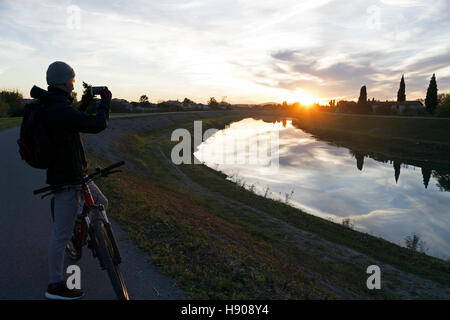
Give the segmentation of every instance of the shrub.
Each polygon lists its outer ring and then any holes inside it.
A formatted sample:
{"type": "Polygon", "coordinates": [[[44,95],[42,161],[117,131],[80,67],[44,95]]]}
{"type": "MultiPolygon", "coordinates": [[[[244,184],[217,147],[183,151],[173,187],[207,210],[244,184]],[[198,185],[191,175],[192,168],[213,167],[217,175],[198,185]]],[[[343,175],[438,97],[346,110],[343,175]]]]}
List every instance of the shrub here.
{"type": "Polygon", "coordinates": [[[1,91],[0,92],[0,100],[3,100],[9,107],[9,111],[8,115],[13,117],[18,116],[22,116],[23,114],[23,95],[17,90],[3,90],[1,91]]]}
{"type": "Polygon", "coordinates": [[[209,105],[211,109],[218,109],[219,105],[219,104],[215,98],[213,97],[211,97],[208,103],[208,105],[209,105]]]}
{"type": "Polygon", "coordinates": [[[450,117],[450,94],[445,94],[441,99],[439,104],[436,110],[436,115],[440,117],[450,117]]]}
{"type": "Polygon", "coordinates": [[[354,229],[354,225],[351,220],[350,218],[346,218],[342,220],[341,224],[345,227],[350,229],[354,229]]]}
{"type": "Polygon", "coordinates": [[[424,241],[420,239],[420,236],[414,233],[413,232],[412,236],[407,236],[405,239],[405,244],[407,248],[413,251],[424,253],[426,253],[428,250],[424,241]]]}
{"type": "Polygon", "coordinates": [[[4,117],[8,116],[10,107],[9,106],[8,104],[1,99],[0,100],[0,117],[4,117]]]}
{"type": "Polygon", "coordinates": [[[358,106],[356,102],[352,101],[340,100],[339,102],[338,100],[337,107],[339,111],[340,109],[340,112],[349,113],[357,113],[358,109],[358,106]]]}

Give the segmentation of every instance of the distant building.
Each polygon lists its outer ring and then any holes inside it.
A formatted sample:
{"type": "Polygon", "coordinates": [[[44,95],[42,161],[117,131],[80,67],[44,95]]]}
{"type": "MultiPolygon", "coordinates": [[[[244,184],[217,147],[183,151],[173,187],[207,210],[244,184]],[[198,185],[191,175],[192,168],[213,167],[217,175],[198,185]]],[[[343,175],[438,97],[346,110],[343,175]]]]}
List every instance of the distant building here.
{"type": "Polygon", "coordinates": [[[124,99],[113,98],[111,101],[113,103],[115,103],[128,110],[129,111],[133,111],[134,107],[133,105],[126,100],[124,99]]]}
{"type": "Polygon", "coordinates": [[[424,110],[423,104],[419,101],[405,101],[401,102],[393,101],[379,102],[377,101],[372,103],[372,110],[374,114],[378,108],[389,109],[395,113],[407,115],[416,115],[420,114],[420,112],[424,110]]]}
{"type": "Polygon", "coordinates": [[[171,105],[176,106],[182,108],[183,104],[180,101],[176,100],[167,100],[169,101],[165,101],[165,103],[171,105]]]}

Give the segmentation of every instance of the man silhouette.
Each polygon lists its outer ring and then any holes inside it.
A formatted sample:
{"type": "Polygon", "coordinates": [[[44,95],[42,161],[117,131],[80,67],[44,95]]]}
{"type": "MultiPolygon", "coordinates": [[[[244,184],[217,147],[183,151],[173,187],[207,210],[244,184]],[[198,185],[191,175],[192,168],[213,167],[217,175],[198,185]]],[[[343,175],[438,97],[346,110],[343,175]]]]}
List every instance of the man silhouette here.
{"type": "MultiPolygon", "coordinates": [[[[47,170],[47,183],[53,185],[74,183],[87,174],[87,164],[83,145],[80,133],[98,133],[106,128],[109,120],[111,93],[107,88],[101,95],[101,100],[98,106],[96,115],[89,115],[85,113],[89,102],[94,98],[89,94],[84,94],[77,111],[72,105],[73,100],[71,93],[74,87],[75,77],[75,71],[67,64],[59,60],[49,65],[46,76],[48,87],[47,91],[34,86],[30,95],[46,105],[44,117],[44,123],[54,143],[55,159],[53,163],[47,170]]],[[[85,294],[80,290],[67,288],[63,278],[64,256],[65,248],[71,237],[78,210],[82,205],[82,198],[80,186],[76,185],[71,185],[54,194],[54,223],[48,253],[49,275],[49,283],[45,296],[49,299],[71,300],[80,298],[85,294]]],[[[92,181],[89,186],[95,201],[107,207],[107,199],[92,181]]]]}

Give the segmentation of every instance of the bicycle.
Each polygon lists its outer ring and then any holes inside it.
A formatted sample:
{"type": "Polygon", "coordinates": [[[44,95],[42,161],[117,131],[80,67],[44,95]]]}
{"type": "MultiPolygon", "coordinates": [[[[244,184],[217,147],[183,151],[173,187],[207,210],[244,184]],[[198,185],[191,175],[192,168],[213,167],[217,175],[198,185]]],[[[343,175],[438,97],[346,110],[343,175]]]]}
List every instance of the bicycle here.
{"type": "MultiPolygon", "coordinates": [[[[50,191],[41,197],[42,198],[57,192],[70,185],[80,185],[84,200],[83,208],[78,214],[75,224],[72,237],[66,247],[66,253],[72,261],[77,261],[81,259],[83,246],[87,245],[92,252],[94,258],[98,258],[102,269],[107,271],[117,298],[121,300],[129,300],[128,293],[119,266],[121,262],[121,257],[118,246],[105,210],[102,204],[96,205],[89,188],[88,183],[98,176],[102,177],[106,177],[111,174],[119,172],[121,170],[112,170],[125,164],[124,160],[103,169],[97,168],[95,172],[71,184],[66,184],[54,185],[33,191],[34,195],[50,191]]],[[[51,205],[52,219],[54,216],[54,198],[52,198],[51,205]]]]}

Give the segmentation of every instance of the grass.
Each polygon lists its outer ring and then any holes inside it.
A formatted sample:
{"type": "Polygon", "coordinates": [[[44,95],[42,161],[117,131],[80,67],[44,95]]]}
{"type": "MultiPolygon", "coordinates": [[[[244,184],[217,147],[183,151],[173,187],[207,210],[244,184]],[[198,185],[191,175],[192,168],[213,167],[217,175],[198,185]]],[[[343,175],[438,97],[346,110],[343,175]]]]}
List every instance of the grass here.
{"type": "MultiPolygon", "coordinates": [[[[101,182],[101,187],[108,195],[111,205],[110,214],[132,237],[141,248],[147,251],[154,264],[161,266],[193,299],[259,299],[321,297],[314,293],[315,286],[298,265],[291,260],[303,259],[302,255],[297,255],[295,259],[287,259],[292,255],[275,243],[233,224],[212,212],[210,208],[199,205],[199,201],[192,201],[195,196],[181,189],[167,188],[161,185],[161,179],[157,182],[127,173],[120,178],[114,178],[101,182]]],[[[323,290],[319,290],[320,294],[324,295],[323,290]]]]}
{"type": "Polygon", "coordinates": [[[11,118],[0,118],[0,130],[1,130],[13,127],[18,126],[20,125],[22,121],[22,117],[13,117],[11,118]]]}
{"type": "MultiPolygon", "coordinates": [[[[166,161],[174,144],[166,136],[173,128],[143,134],[135,133],[124,136],[117,151],[133,169],[98,183],[111,202],[109,214],[128,232],[137,245],[148,253],[154,263],[158,265],[180,285],[188,295],[195,299],[304,299],[312,298],[329,299],[347,297],[382,298],[395,298],[388,290],[370,291],[365,288],[366,275],[365,271],[366,265],[344,258],[324,259],[331,254],[330,249],[311,242],[310,246],[303,248],[285,238],[286,234],[278,229],[274,228],[273,219],[312,233],[334,243],[344,245],[383,263],[388,263],[406,272],[415,274],[446,285],[450,285],[450,263],[406,249],[379,238],[364,234],[342,225],[310,215],[286,204],[259,196],[225,179],[223,175],[203,165],[181,165],[176,168],[166,161]],[[199,192],[191,188],[184,188],[180,183],[183,179],[178,170],[193,182],[206,188],[209,192],[199,192]]],[[[214,119],[203,119],[203,128],[222,128],[232,120],[233,115],[214,119]]],[[[107,165],[107,161],[97,154],[94,159],[95,164],[107,165]]],[[[191,130],[192,122],[176,125],[191,130]]]]}
{"type": "Polygon", "coordinates": [[[450,119],[431,118],[425,119],[420,119],[405,117],[404,118],[398,117],[373,117],[362,115],[346,115],[330,113],[316,112],[304,112],[300,111],[294,114],[299,120],[301,124],[310,127],[349,132],[373,136],[388,138],[397,138],[415,142],[432,143],[450,145],[450,134],[448,129],[450,126],[450,119]]]}

